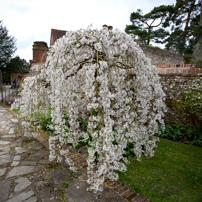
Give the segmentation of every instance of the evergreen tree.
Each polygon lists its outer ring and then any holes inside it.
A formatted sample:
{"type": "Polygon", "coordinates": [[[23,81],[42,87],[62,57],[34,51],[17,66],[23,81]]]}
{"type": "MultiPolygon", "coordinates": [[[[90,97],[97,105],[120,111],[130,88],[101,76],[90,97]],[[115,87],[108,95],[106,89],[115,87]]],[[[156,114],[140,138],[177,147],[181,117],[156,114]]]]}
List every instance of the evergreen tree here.
{"type": "Polygon", "coordinates": [[[167,18],[167,20],[170,24],[171,30],[170,36],[166,39],[166,48],[169,49],[175,50],[180,53],[184,55],[187,54],[192,54],[194,45],[195,45],[201,29],[200,25],[199,27],[201,5],[201,1],[193,0],[176,0],[176,4],[175,4],[173,12],[170,14],[170,18],[167,18]]]}
{"type": "Polygon", "coordinates": [[[6,71],[9,72],[16,72],[25,71],[29,71],[29,67],[30,67],[28,63],[27,63],[25,59],[21,59],[19,56],[15,56],[17,57],[12,58],[7,65],[6,71]]]}
{"type": "Polygon", "coordinates": [[[125,29],[126,33],[131,33],[143,44],[148,45],[152,42],[159,43],[164,43],[164,39],[168,36],[169,32],[162,28],[161,25],[165,23],[170,10],[174,8],[171,6],[167,6],[161,5],[163,6],[156,7],[150,12],[144,15],[142,11],[142,10],[139,9],[135,12],[131,13],[130,20],[132,24],[133,25],[127,25],[125,29]]]}
{"type": "Polygon", "coordinates": [[[152,42],[165,44],[166,49],[175,51],[184,55],[187,54],[192,54],[194,47],[201,32],[201,26],[199,26],[200,17],[201,9],[201,0],[176,0],[176,5],[167,5],[169,6],[162,5],[153,9],[148,13],[144,15],[140,9],[135,12],[131,13],[130,20],[132,23],[132,25],[127,25],[125,29],[126,33],[130,33],[134,34],[135,38],[139,40],[143,44],[149,45],[152,42]]]}
{"type": "Polygon", "coordinates": [[[199,62],[202,63],[202,3],[201,6],[200,20],[199,24],[201,28],[200,31],[200,32],[197,39],[196,43],[194,47],[193,55],[193,59],[191,59],[195,62],[199,62]]]}
{"type": "Polygon", "coordinates": [[[13,54],[16,50],[16,45],[15,47],[16,39],[13,37],[8,35],[8,31],[6,27],[4,27],[2,21],[0,21],[0,70],[1,70],[5,71],[6,67],[6,65],[9,61],[13,54]]]}

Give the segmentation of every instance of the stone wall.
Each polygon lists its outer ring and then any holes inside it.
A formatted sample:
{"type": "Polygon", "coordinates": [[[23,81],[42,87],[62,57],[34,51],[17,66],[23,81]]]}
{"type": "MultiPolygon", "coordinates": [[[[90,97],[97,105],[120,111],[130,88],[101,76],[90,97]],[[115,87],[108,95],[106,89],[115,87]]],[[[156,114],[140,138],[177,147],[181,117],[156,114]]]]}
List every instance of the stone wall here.
{"type": "MultiPolygon", "coordinates": [[[[199,78],[202,79],[202,68],[193,68],[189,67],[188,68],[189,64],[182,64],[184,65],[179,65],[184,67],[175,68],[177,67],[175,67],[165,68],[160,67],[162,68],[157,67],[158,72],[160,77],[160,80],[167,98],[176,99],[174,100],[179,99],[181,98],[179,97],[182,92],[187,89],[188,85],[189,87],[193,81],[199,78]]],[[[173,66],[175,65],[170,65],[173,66]]]]}
{"type": "Polygon", "coordinates": [[[199,78],[201,78],[202,75],[189,75],[185,76],[181,75],[172,75],[166,74],[168,75],[161,75],[160,77],[160,81],[162,85],[165,95],[166,93],[166,98],[169,99],[177,100],[181,99],[182,93],[187,90],[190,85],[199,78]]]}
{"type": "Polygon", "coordinates": [[[202,106],[201,99],[202,101],[202,74],[198,73],[200,74],[183,74],[179,75],[171,74],[160,74],[160,81],[162,85],[166,98],[165,102],[167,107],[167,112],[165,118],[165,122],[167,125],[174,124],[183,124],[183,126],[188,126],[197,128],[201,128],[201,133],[202,131],[202,121],[200,117],[201,116],[199,112],[201,112],[202,106]]]}
{"type": "Polygon", "coordinates": [[[152,64],[182,64],[184,63],[184,59],[182,55],[178,54],[175,53],[170,51],[161,49],[159,48],[153,47],[149,47],[144,45],[140,45],[141,48],[147,57],[151,59],[152,64]]]}

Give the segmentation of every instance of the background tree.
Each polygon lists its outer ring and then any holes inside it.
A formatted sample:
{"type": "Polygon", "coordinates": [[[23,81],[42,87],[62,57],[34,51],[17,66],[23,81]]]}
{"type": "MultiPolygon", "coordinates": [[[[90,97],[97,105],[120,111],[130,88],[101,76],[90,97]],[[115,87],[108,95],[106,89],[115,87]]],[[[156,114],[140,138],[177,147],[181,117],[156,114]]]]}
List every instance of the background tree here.
{"type": "MultiPolygon", "coordinates": [[[[196,42],[196,46],[195,44],[193,54],[193,58],[192,60],[196,62],[202,62],[202,29],[200,29],[200,32],[196,42]]],[[[201,28],[202,26],[202,3],[201,5],[201,11],[200,16],[200,20],[199,24],[201,28]]]]}
{"type": "Polygon", "coordinates": [[[176,51],[184,55],[193,53],[193,48],[196,43],[198,37],[200,32],[201,28],[199,25],[201,8],[201,1],[193,0],[176,0],[176,3],[174,7],[173,6],[173,11],[167,19],[167,22],[169,22],[171,30],[170,36],[166,39],[166,47],[168,50],[171,49],[176,51]]]}
{"type": "Polygon", "coordinates": [[[156,7],[150,12],[144,15],[142,11],[142,10],[139,9],[135,12],[131,13],[130,20],[132,24],[133,25],[127,25],[125,29],[126,33],[131,33],[143,44],[148,45],[152,42],[159,43],[164,43],[164,39],[168,36],[169,32],[164,29],[163,30],[161,26],[165,21],[170,12],[169,11],[174,8],[171,6],[167,6],[161,5],[163,6],[156,7]]]}
{"type": "Polygon", "coordinates": [[[132,23],[132,25],[127,25],[125,29],[126,33],[133,33],[136,39],[137,39],[143,44],[149,45],[152,42],[165,44],[166,49],[175,51],[184,55],[193,53],[193,49],[200,35],[201,31],[201,26],[199,26],[201,9],[201,0],[176,0],[176,4],[167,6],[163,5],[156,7],[148,13],[144,15],[140,9],[135,12],[131,13],[130,20],[132,23]]]}
{"type": "Polygon", "coordinates": [[[17,56],[13,58],[8,62],[10,63],[7,63],[7,69],[6,67],[7,72],[16,72],[25,71],[29,71],[30,66],[29,65],[25,59],[22,59],[18,56],[17,56]]]}
{"type": "Polygon", "coordinates": [[[16,39],[13,37],[8,35],[8,31],[6,27],[4,27],[2,21],[0,21],[0,69],[5,71],[6,65],[9,61],[13,54],[16,50],[16,45],[15,47],[16,39]]]}

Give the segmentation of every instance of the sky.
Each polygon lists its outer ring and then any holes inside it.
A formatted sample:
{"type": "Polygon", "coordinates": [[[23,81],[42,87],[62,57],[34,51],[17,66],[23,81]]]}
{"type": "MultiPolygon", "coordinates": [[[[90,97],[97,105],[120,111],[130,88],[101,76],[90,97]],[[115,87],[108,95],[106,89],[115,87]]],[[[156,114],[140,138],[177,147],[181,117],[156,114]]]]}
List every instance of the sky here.
{"type": "Polygon", "coordinates": [[[130,14],[138,9],[142,9],[144,13],[151,11],[154,7],[162,5],[170,5],[175,4],[176,0],[54,0],[0,0],[0,18],[3,22],[3,26],[5,26],[9,32],[9,36],[15,37],[17,50],[13,56],[19,55],[21,59],[25,59],[28,63],[33,58],[32,47],[34,41],[46,41],[49,47],[50,43],[50,39],[51,29],[70,30],[77,30],[81,28],[85,29],[92,24],[94,28],[101,29],[104,24],[110,25],[123,31],[127,25],[131,24],[130,21],[130,14]]]}

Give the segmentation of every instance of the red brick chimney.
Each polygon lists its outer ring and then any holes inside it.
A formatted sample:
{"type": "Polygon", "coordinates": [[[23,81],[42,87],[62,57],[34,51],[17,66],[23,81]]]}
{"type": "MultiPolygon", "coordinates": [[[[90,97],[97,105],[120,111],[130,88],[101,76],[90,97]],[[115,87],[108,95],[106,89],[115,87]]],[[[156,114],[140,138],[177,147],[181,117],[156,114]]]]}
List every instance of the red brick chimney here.
{"type": "Polygon", "coordinates": [[[33,60],[29,62],[32,64],[35,63],[45,63],[46,59],[46,54],[48,47],[46,43],[47,42],[36,41],[35,43],[34,41],[33,50],[33,60]]]}

